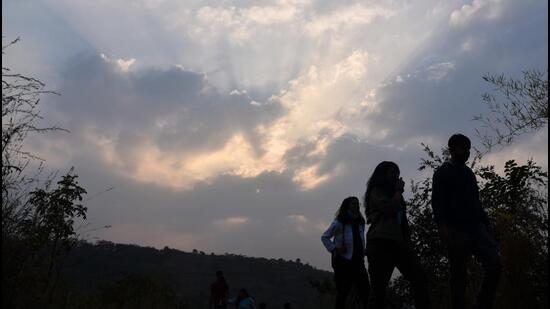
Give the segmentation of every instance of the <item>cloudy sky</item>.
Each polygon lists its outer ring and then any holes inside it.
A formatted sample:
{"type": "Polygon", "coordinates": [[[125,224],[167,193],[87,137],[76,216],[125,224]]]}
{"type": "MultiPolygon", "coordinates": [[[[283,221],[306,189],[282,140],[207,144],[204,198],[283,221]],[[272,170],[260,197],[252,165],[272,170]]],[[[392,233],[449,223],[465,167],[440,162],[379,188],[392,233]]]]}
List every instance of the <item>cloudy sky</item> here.
{"type": "MultiPolygon", "coordinates": [[[[128,1],[2,1],[3,43],[20,36],[22,40],[3,55],[3,63],[14,70],[37,77],[62,95],[43,98],[42,106],[45,122],[69,129],[71,133],[55,133],[28,140],[28,148],[46,160],[47,168],[65,170],[73,165],[91,196],[114,186],[112,190],[88,200],[89,226],[81,231],[88,236],[126,243],[182,249],[302,260],[322,269],[329,269],[329,257],[320,243],[320,234],[330,222],[342,199],[350,195],[362,196],[368,176],[382,159],[399,163],[404,179],[421,179],[417,169],[423,141],[438,150],[452,133],[461,132],[472,137],[476,145],[474,115],[487,112],[480,95],[492,88],[480,78],[485,73],[503,73],[517,77],[526,69],[548,70],[548,1],[538,0],[411,1],[407,0],[366,1],[292,0],[256,1],[174,1],[152,0],[128,1]],[[111,229],[85,231],[109,224],[111,229]]],[[[512,146],[489,154],[485,162],[500,164],[510,157],[524,161],[531,157],[546,168],[548,136],[545,130],[524,136],[512,146]]]]}

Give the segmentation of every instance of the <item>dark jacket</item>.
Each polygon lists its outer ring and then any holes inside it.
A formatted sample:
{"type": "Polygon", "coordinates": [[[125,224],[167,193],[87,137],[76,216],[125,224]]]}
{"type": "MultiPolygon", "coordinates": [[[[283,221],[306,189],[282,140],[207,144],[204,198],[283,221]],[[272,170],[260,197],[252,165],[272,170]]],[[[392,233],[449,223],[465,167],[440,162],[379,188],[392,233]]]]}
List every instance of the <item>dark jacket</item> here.
{"type": "Polygon", "coordinates": [[[475,175],[469,167],[464,165],[453,164],[449,162],[444,162],[435,172],[433,177],[432,198],[432,207],[436,223],[448,225],[457,228],[465,230],[474,229],[482,224],[489,225],[487,213],[483,210],[479,196],[479,189],[475,175]]]}
{"type": "Polygon", "coordinates": [[[406,206],[405,202],[401,197],[400,199],[389,197],[379,188],[373,188],[368,200],[369,206],[369,212],[366,214],[369,222],[371,224],[367,233],[367,242],[371,239],[388,239],[398,241],[410,241],[410,232],[406,214],[406,206]]]}
{"type": "Polygon", "coordinates": [[[211,303],[216,305],[220,305],[227,304],[228,295],[229,291],[229,288],[224,278],[220,280],[217,280],[213,283],[211,285],[211,303]]]}

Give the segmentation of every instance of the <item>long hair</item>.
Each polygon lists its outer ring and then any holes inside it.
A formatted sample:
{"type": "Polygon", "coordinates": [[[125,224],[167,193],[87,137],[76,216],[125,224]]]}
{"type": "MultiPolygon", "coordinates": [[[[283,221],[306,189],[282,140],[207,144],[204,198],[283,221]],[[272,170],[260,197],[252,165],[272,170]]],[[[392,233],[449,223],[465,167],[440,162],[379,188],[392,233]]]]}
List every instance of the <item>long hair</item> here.
{"type": "Polygon", "coordinates": [[[369,198],[371,193],[374,188],[380,188],[384,194],[386,194],[389,198],[393,195],[395,188],[395,183],[388,182],[386,176],[389,170],[393,168],[399,172],[399,168],[397,164],[393,162],[389,161],[383,161],[377,165],[373,173],[369,179],[366,186],[366,190],[364,200],[365,211],[365,215],[369,222],[369,211],[370,207],[369,198]]]}
{"type": "MultiPolygon", "coordinates": [[[[344,199],[335,216],[336,220],[343,224],[347,224],[351,223],[351,219],[348,213],[348,211],[353,203],[356,202],[359,206],[359,200],[356,196],[351,196],[344,199]]],[[[360,224],[365,224],[365,221],[360,212],[358,220],[360,224]]]]}

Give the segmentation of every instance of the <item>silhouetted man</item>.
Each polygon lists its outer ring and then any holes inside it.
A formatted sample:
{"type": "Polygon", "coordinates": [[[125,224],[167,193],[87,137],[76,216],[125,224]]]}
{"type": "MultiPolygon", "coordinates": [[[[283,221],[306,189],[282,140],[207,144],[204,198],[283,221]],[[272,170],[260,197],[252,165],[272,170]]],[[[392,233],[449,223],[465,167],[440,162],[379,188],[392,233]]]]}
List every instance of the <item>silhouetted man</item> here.
{"type": "Polygon", "coordinates": [[[291,304],[288,302],[284,304],[284,309],[292,309],[291,304]]]}
{"type": "Polygon", "coordinates": [[[211,294],[210,299],[209,308],[218,309],[226,309],[227,307],[229,288],[221,270],[216,271],[216,281],[211,284],[211,294]]]}
{"type": "Polygon", "coordinates": [[[467,261],[472,255],[482,264],[485,274],[481,288],[477,296],[475,308],[487,309],[492,308],[498,283],[502,268],[501,262],[496,243],[488,231],[489,220],[487,214],[483,209],[480,201],[478,184],[475,175],[466,163],[470,155],[471,142],[467,137],[461,134],[455,134],[448,140],[448,145],[451,156],[450,161],[444,163],[436,170],[433,177],[432,204],[435,220],[438,226],[441,239],[448,249],[451,272],[451,283],[452,303],[454,309],[465,309],[465,296],[467,269],[467,261]]]}

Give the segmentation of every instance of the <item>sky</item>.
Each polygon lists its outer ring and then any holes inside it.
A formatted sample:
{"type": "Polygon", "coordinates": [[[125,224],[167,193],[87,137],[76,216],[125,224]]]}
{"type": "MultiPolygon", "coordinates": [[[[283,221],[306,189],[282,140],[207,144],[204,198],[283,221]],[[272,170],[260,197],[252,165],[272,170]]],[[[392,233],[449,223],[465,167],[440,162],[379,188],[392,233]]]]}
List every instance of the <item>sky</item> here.
{"type": "MultiPolygon", "coordinates": [[[[474,145],[480,145],[473,116],[488,112],[480,96],[494,89],[481,78],[488,73],[520,77],[523,70],[548,70],[548,1],[540,0],[409,1],[405,0],[368,1],[288,0],[262,1],[179,1],[147,0],[133,1],[3,0],[2,5],[3,45],[19,36],[21,41],[10,47],[2,57],[3,67],[41,79],[49,89],[60,93],[41,99],[42,125],[55,125],[68,129],[70,133],[56,132],[28,138],[26,148],[44,159],[48,169],[66,171],[73,165],[82,185],[88,190],[88,224],[79,229],[82,237],[149,246],[263,257],[301,260],[321,269],[330,270],[330,257],[320,242],[320,234],[327,228],[342,200],[348,196],[364,196],[365,183],[377,164],[385,159],[399,164],[404,180],[428,177],[417,170],[422,153],[421,142],[439,150],[454,132],[471,136],[474,145]]],[[[483,161],[502,167],[507,158],[525,162],[530,157],[547,169],[547,127],[537,133],[523,135],[511,146],[495,149],[483,161]]]]}

